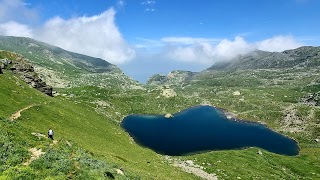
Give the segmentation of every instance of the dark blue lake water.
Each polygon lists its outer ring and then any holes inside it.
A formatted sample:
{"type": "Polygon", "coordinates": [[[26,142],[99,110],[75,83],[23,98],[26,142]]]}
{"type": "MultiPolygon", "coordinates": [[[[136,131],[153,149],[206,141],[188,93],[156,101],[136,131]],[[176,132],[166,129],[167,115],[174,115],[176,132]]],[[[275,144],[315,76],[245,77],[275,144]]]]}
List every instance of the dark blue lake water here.
{"type": "Polygon", "coordinates": [[[271,130],[265,126],[260,124],[241,121],[236,121],[227,119],[223,112],[211,106],[196,106],[176,114],[175,113],[173,118],[166,118],[162,116],[148,115],[131,115],[126,117],[123,121],[121,125],[135,140],[139,144],[149,148],[161,154],[172,155],[185,155],[191,153],[195,153],[203,151],[238,149],[249,147],[258,147],[278,154],[289,155],[297,155],[299,152],[299,147],[295,141],[271,130]]]}

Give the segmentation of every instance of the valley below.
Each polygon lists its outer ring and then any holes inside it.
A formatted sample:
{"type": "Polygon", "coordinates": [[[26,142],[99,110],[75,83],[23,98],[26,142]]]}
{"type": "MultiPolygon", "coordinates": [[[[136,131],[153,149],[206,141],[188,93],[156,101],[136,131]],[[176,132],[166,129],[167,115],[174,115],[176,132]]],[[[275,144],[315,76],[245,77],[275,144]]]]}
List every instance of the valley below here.
{"type": "Polygon", "coordinates": [[[142,84],[125,75],[119,68],[103,60],[69,52],[59,48],[27,38],[0,37],[0,57],[1,61],[0,88],[0,179],[163,179],[320,179],[320,110],[319,106],[320,86],[320,47],[304,47],[279,53],[257,51],[252,54],[240,56],[226,64],[217,64],[201,72],[173,71],[167,75],[156,75],[150,78],[147,84],[142,84]],[[160,115],[173,114],[197,105],[210,105],[227,111],[227,117],[261,123],[276,132],[295,140],[300,148],[299,155],[290,156],[273,153],[256,147],[229,150],[209,151],[187,155],[169,156],[157,153],[150,149],[137,144],[121,126],[123,119],[129,115],[160,115]],[[33,79],[40,79],[46,83],[46,87],[52,87],[52,96],[47,95],[34,88],[25,81],[26,68],[12,69],[19,56],[32,65],[33,79]],[[55,130],[55,142],[50,141],[46,136],[48,128],[55,130]],[[20,116],[10,117],[18,111],[20,116]],[[5,59],[12,61],[6,65],[5,59]],[[38,152],[37,156],[32,152],[38,152]]]}

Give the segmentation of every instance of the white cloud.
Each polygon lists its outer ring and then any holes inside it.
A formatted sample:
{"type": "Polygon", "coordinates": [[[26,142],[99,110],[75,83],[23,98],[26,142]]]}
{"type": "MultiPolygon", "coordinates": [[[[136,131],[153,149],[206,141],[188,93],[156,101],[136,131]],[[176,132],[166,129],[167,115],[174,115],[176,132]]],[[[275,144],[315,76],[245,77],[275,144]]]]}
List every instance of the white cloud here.
{"type": "Polygon", "coordinates": [[[171,37],[172,38],[162,38],[167,42],[180,42],[182,45],[173,46],[169,46],[167,54],[170,59],[176,60],[201,63],[206,64],[211,64],[215,62],[224,60],[228,60],[233,58],[239,54],[244,54],[254,50],[255,47],[246,42],[243,38],[237,37],[232,41],[224,39],[217,43],[217,39],[193,38],[185,38],[181,39],[181,38],[176,39],[171,37]]]}
{"type": "MultiPolygon", "coordinates": [[[[32,22],[29,22],[37,16],[37,12],[29,7],[23,0],[0,0],[0,35],[15,36],[29,37],[75,52],[95,57],[98,57],[115,64],[120,64],[130,60],[135,57],[135,52],[124,40],[115,23],[115,10],[111,8],[100,14],[90,17],[79,17],[68,19],[63,19],[59,17],[55,17],[47,21],[42,25],[40,25],[36,28],[31,26],[32,22]]],[[[119,0],[117,6],[125,6],[125,0],[119,0]]]]}
{"type": "Polygon", "coordinates": [[[266,51],[271,51],[271,52],[275,51],[277,52],[281,52],[285,50],[292,49],[302,46],[302,44],[298,42],[291,36],[276,36],[270,39],[267,39],[257,43],[257,45],[258,49],[266,51]]]}
{"type": "Polygon", "coordinates": [[[120,9],[123,9],[121,8],[125,7],[126,4],[124,0],[117,0],[116,6],[120,9]]]}
{"type": "Polygon", "coordinates": [[[42,28],[35,30],[34,38],[63,48],[67,50],[101,58],[106,60],[112,63],[119,64],[123,63],[131,59],[135,56],[135,51],[129,47],[127,43],[126,43],[114,22],[115,11],[112,8],[99,15],[88,17],[81,17],[65,20],[59,17],[56,17],[46,22],[42,28]]]}
{"type": "Polygon", "coordinates": [[[0,23],[5,23],[9,21],[26,22],[31,22],[35,21],[38,17],[38,15],[37,11],[28,7],[27,8],[28,4],[27,4],[22,0],[0,0],[0,23]]]}
{"type": "Polygon", "coordinates": [[[151,0],[147,0],[141,3],[143,5],[148,5],[152,6],[157,3],[155,2],[157,1],[151,0]]]}
{"type": "Polygon", "coordinates": [[[233,58],[240,54],[245,54],[250,52],[256,49],[257,48],[253,45],[247,42],[241,37],[237,36],[238,37],[235,37],[234,41],[232,41],[225,39],[220,42],[215,48],[215,55],[217,59],[220,58],[218,59],[228,60],[233,58]]]}
{"type": "Polygon", "coordinates": [[[167,57],[173,60],[178,61],[193,63],[212,64],[219,61],[226,61],[230,60],[238,55],[242,54],[246,54],[253,51],[257,49],[268,51],[276,51],[280,52],[289,49],[296,48],[303,45],[298,42],[291,36],[277,36],[272,38],[257,42],[251,43],[247,42],[244,38],[238,36],[233,40],[224,39],[217,42],[217,39],[205,38],[184,38],[174,37],[162,38],[162,42],[167,42],[167,52],[166,50],[167,57]]]}
{"type": "Polygon", "coordinates": [[[145,11],[148,12],[152,12],[156,11],[155,7],[154,9],[156,2],[155,0],[146,0],[142,2],[141,5],[145,6],[145,11]]]}
{"type": "Polygon", "coordinates": [[[9,22],[1,24],[0,25],[0,33],[1,35],[10,36],[19,36],[28,37],[32,38],[33,37],[32,33],[32,29],[30,28],[26,25],[18,23],[14,21],[9,21],[9,22]]]}

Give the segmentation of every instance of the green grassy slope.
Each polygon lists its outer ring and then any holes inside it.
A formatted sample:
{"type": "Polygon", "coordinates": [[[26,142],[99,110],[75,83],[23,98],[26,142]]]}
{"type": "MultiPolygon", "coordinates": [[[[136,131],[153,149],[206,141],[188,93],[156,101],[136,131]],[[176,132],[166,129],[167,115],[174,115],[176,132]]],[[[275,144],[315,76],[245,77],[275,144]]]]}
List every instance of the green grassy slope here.
{"type": "Polygon", "coordinates": [[[128,86],[132,85],[135,86],[140,84],[124,74],[122,72],[118,67],[100,58],[96,58],[72,52],[38,41],[29,38],[6,36],[0,36],[0,50],[4,50],[18,53],[20,54],[35,66],[35,72],[39,73],[42,79],[49,85],[55,88],[64,87],[88,85],[88,84],[98,86],[105,86],[110,84],[122,86],[128,86]],[[117,83],[111,82],[116,81],[117,83]]]}
{"type": "Polygon", "coordinates": [[[76,103],[63,97],[59,98],[54,98],[46,96],[35,90],[30,88],[6,70],[0,77],[1,107],[0,115],[1,119],[1,149],[3,162],[1,164],[0,172],[2,177],[8,176],[14,178],[22,175],[31,179],[35,177],[39,178],[48,177],[62,178],[68,176],[82,177],[81,176],[96,174],[96,177],[104,177],[105,172],[109,171],[119,178],[125,178],[125,176],[116,175],[115,170],[111,167],[123,168],[127,176],[132,178],[139,177],[146,179],[156,178],[157,179],[189,179],[195,177],[169,165],[158,155],[151,150],[143,148],[132,142],[127,134],[111,119],[96,113],[94,108],[84,103],[76,103]],[[27,166],[21,165],[31,157],[28,149],[33,147],[41,147],[47,154],[27,166]],[[55,130],[55,138],[59,141],[57,145],[50,146],[50,142],[47,138],[39,139],[30,134],[33,132],[45,134],[49,126],[55,130]],[[20,118],[13,122],[8,120],[11,114],[31,104],[35,105],[29,109],[22,112],[20,118]],[[82,158],[84,152],[86,159],[82,161],[93,161],[101,162],[101,166],[97,163],[98,168],[92,167],[85,162],[81,163],[77,158],[82,158]],[[53,171],[44,169],[43,166],[51,166],[53,171]],[[67,145],[66,141],[70,142],[75,145],[71,147],[67,145]],[[60,165],[63,170],[62,173],[57,169],[60,165]],[[3,146],[10,143],[13,145],[3,146]],[[50,162],[46,162],[49,158],[50,162]]]}
{"type": "Polygon", "coordinates": [[[262,156],[256,147],[242,150],[216,151],[171,158],[178,158],[182,160],[192,160],[197,164],[204,167],[204,171],[217,174],[220,179],[320,179],[320,143],[315,141],[320,138],[320,106],[312,106],[301,103],[301,98],[309,94],[320,92],[320,72],[317,67],[243,70],[233,71],[205,71],[196,75],[184,82],[184,73],[177,77],[184,83],[176,83],[170,81],[171,87],[177,93],[176,97],[166,98],[161,95],[162,89],[155,86],[147,86],[143,88],[128,88],[130,80],[120,74],[78,73],[75,79],[67,79],[78,85],[68,88],[57,89],[61,95],[53,98],[46,96],[28,86],[8,70],[0,76],[0,179],[46,179],[66,179],[66,177],[77,179],[87,179],[92,178],[101,179],[113,176],[117,179],[196,179],[197,177],[183,172],[179,169],[172,166],[160,155],[148,149],[138,146],[119,125],[122,119],[129,114],[156,114],[175,113],[186,108],[201,104],[211,104],[236,114],[238,118],[262,122],[274,130],[294,139],[298,142],[301,149],[300,155],[293,157],[278,155],[262,150],[262,156]],[[23,165],[30,157],[28,150],[33,147],[41,148],[46,154],[34,161],[28,167],[23,165]],[[39,138],[30,134],[33,132],[45,134],[49,127],[55,130],[58,143],[53,145],[47,138],[39,138]],[[7,120],[13,113],[30,105],[34,106],[22,112],[22,116],[13,122],[7,120]],[[117,175],[116,169],[123,168],[125,175],[117,175]],[[240,95],[234,95],[238,90],[240,95]]]}
{"type": "Polygon", "coordinates": [[[320,138],[320,108],[316,106],[310,106],[300,102],[302,97],[310,93],[320,92],[319,78],[320,72],[317,68],[307,68],[309,69],[257,70],[229,71],[215,71],[204,73],[192,81],[191,84],[181,88],[176,86],[177,93],[192,98],[196,97],[203,100],[201,100],[227,110],[235,114],[242,119],[262,122],[274,130],[293,138],[299,143],[300,151],[300,155],[292,157],[278,155],[262,150],[263,154],[260,155],[257,148],[251,148],[244,150],[238,150],[213,152],[191,155],[182,159],[190,159],[194,161],[198,164],[203,164],[207,171],[217,173],[219,177],[227,179],[234,179],[238,177],[245,179],[320,179],[320,143],[315,140],[320,138]],[[235,91],[240,91],[240,95],[234,95],[235,91]]]}
{"type": "Polygon", "coordinates": [[[115,120],[119,120],[128,114],[155,114],[174,113],[191,106],[202,104],[211,104],[232,112],[240,118],[248,120],[262,122],[274,130],[298,141],[301,150],[300,155],[293,157],[284,156],[275,154],[262,150],[263,154],[257,154],[258,148],[251,148],[243,150],[237,150],[210,152],[179,157],[184,160],[192,160],[197,164],[201,165],[206,168],[205,171],[218,174],[219,178],[232,179],[239,177],[246,179],[315,179],[320,178],[319,161],[320,163],[320,144],[314,140],[320,137],[319,130],[320,108],[315,106],[311,106],[300,103],[300,98],[309,93],[317,92],[320,90],[320,86],[314,83],[317,81],[320,72],[316,69],[307,69],[299,72],[295,70],[281,71],[258,70],[254,71],[220,72],[209,73],[205,75],[199,76],[189,84],[182,86],[172,86],[177,93],[177,96],[172,98],[165,98],[160,95],[160,90],[153,87],[149,87],[145,90],[139,90],[122,92],[116,89],[110,90],[94,87],[82,87],[65,90],[65,94],[74,94],[69,98],[76,102],[80,102],[87,104],[97,101],[107,102],[109,104],[104,108],[92,103],[92,105],[99,113],[114,117],[115,120]],[[293,119],[284,120],[287,113],[292,113],[293,118],[299,118],[297,122],[293,119]],[[234,91],[240,91],[240,96],[233,95],[234,91]],[[285,110],[289,108],[289,112],[285,110]]]}

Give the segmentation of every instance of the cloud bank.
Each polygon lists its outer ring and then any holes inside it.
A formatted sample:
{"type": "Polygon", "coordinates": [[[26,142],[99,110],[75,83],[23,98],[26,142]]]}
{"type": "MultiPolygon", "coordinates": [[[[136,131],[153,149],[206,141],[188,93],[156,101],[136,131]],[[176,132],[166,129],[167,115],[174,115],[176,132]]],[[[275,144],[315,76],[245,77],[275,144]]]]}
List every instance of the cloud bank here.
{"type": "Polygon", "coordinates": [[[10,36],[19,36],[28,37],[32,38],[33,36],[33,32],[31,28],[30,28],[26,25],[18,23],[14,21],[10,21],[5,23],[0,24],[0,33],[1,35],[10,36]]]}
{"type": "MultiPolygon", "coordinates": [[[[132,47],[127,44],[115,23],[115,18],[116,12],[112,7],[101,14],[89,17],[85,16],[66,19],[59,17],[55,17],[48,20],[43,24],[37,27],[33,27],[30,22],[37,19],[38,13],[22,0],[0,0],[0,34],[10,36],[21,36],[33,38],[63,48],[67,50],[101,58],[118,65],[125,63],[133,59],[137,61],[136,52],[141,53],[148,52],[164,59],[176,62],[182,62],[192,64],[200,64],[211,65],[216,62],[229,60],[240,54],[245,54],[258,49],[268,51],[276,51],[280,52],[284,50],[296,48],[303,45],[291,36],[277,36],[256,42],[249,42],[242,37],[238,36],[232,40],[228,39],[206,38],[182,37],[166,37],[156,40],[141,38],[136,39],[142,43],[135,43],[132,47]]],[[[146,0],[140,4],[148,8],[154,8],[156,1],[146,0]]],[[[125,6],[125,0],[117,0],[116,6],[119,8],[125,6]]]]}
{"type": "Polygon", "coordinates": [[[0,0],[0,23],[5,23],[11,21],[20,21],[31,22],[35,21],[38,17],[38,14],[36,10],[28,7],[28,4],[25,3],[21,0],[0,0]]]}
{"type": "Polygon", "coordinates": [[[220,61],[225,61],[230,60],[240,54],[246,54],[255,50],[259,49],[259,50],[275,52],[281,52],[288,49],[293,49],[302,46],[302,44],[298,42],[291,36],[276,36],[272,38],[252,43],[248,42],[243,38],[238,36],[233,40],[224,39],[217,41],[217,39],[198,38],[176,37],[163,38],[161,41],[167,43],[166,54],[167,57],[173,60],[176,60],[184,62],[194,63],[211,64],[220,61]]]}
{"type": "MultiPolygon", "coordinates": [[[[79,17],[68,19],[63,19],[59,17],[55,17],[47,21],[39,27],[31,27],[27,20],[22,20],[17,17],[23,17],[31,20],[36,17],[36,11],[29,9],[25,3],[21,0],[0,0],[0,35],[29,37],[41,41],[60,47],[67,50],[87,55],[104,59],[115,64],[121,64],[127,62],[135,57],[135,50],[130,47],[123,38],[115,23],[115,16],[116,12],[112,7],[101,14],[89,17],[79,17]]],[[[122,4],[124,7],[124,1],[120,1],[122,4]]]]}
{"type": "Polygon", "coordinates": [[[135,57],[135,51],[129,47],[130,46],[126,43],[114,22],[115,10],[112,8],[99,15],[94,16],[90,17],[82,17],[65,20],[60,18],[61,17],[56,17],[46,22],[42,28],[36,30],[34,37],[45,42],[61,47],[68,50],[104,59],[112,63],[119,64],[123,63],[135,57]]]}

